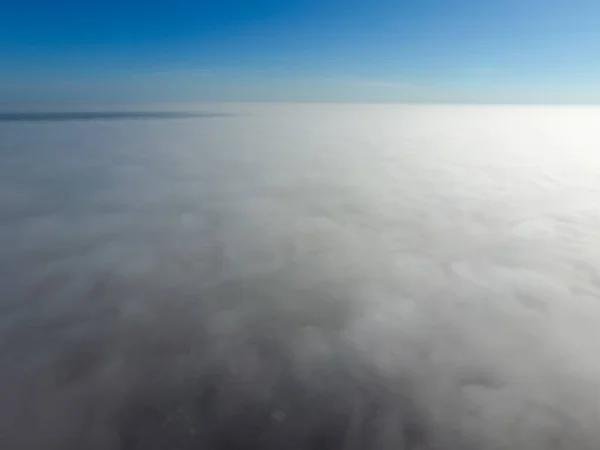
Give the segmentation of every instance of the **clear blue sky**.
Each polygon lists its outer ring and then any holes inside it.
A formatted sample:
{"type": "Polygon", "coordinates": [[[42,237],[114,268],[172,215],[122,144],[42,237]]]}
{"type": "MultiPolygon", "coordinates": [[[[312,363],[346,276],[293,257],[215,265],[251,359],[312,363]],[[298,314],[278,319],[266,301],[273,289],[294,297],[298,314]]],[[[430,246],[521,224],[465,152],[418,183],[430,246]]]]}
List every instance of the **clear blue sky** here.
{"type": "Polygon", "coordinates": [[[125,0],[3,0],[0,4],[0,102],[21,102],[252,101],[361,101],[600,103],[600,0],[362,0],[182,0],[133,2],[125,0]]]}

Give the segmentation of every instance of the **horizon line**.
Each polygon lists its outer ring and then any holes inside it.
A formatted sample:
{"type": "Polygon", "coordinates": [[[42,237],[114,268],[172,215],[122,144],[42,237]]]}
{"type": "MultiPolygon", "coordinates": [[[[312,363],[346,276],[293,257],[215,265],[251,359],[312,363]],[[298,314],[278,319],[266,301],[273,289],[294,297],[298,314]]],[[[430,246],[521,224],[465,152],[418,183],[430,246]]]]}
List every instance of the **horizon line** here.
{"type": "Polygon", "coordinates": [[[7,107],[21,108],[26,107],[87,107],[127,107],[159,105],[188,105],[209,104],[213,105],[257,104],[261,105],[280,104],[312,104],[335,105],[339,104],[356,105],[385,105],[424,106],[539,106],[549,107],[554,106],[563,106],[600,107],[600,102],[495,102],[473,101],[363,101],[337,100],[220,100],[162,100],[158,101],[144,100],[126,102],[116,101],[10,101],[0,101],[0,110],[4,114],[12,112],[7,107]]]}

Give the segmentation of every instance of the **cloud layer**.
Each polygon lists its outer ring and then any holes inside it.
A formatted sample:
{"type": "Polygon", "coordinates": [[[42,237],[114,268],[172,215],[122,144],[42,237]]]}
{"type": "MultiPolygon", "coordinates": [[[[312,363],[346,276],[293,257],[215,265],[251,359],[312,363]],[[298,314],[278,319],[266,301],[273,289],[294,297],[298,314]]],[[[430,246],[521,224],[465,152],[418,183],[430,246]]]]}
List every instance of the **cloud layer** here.
{"type": "Polygon", "coordinates": [[[587,450],[600,446],[597,427],[600,368],[596,358],[600,312],[600,257],[595,242],[600,223],[598,177],[599,112],[594,109],[412,106],[221,105],[214,112],[236,115],[186,120],[1,122],[0,203],[0,435],[3,448],[42,450],[254,449],[587,450]]]}

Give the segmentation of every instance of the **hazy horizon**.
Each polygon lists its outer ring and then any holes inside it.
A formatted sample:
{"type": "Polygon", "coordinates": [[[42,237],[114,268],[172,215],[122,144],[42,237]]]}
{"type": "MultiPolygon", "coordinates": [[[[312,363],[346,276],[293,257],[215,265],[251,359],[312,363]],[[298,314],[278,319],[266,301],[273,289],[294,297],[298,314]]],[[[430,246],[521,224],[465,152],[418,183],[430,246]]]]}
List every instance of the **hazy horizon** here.
{"type": "Polygon", "coordinates": [[[208,110],[212,108],[228,108],[239,106],[297,105],[302,106],[318,105],[333,106],[360,106],[421,107],[505,107],[562,108],[600,108],[600,103],[573,103],[565,102],[545,103],[525,102],[521,103],[501,102],[473,102],[465,101],[461,102],[441,101],[434,102],[422,101],[417,102],[387,101],[322,101],[314,100],[292,101],[282,100],[262,101],[248,100],[202,101],[191,100],[187,101],[148,101],[126,102],[111,101],[77,102],[66,101],[62,102],[42,102],[38,101],[0,102],[0,112],[7,112],[32,109],[39,107],[49,111],[72,110],[76,111],[111,110],[133,110],[138,109],[142,111],[147,109],[185,112],[197,110],[201,108],[208,110]]]}

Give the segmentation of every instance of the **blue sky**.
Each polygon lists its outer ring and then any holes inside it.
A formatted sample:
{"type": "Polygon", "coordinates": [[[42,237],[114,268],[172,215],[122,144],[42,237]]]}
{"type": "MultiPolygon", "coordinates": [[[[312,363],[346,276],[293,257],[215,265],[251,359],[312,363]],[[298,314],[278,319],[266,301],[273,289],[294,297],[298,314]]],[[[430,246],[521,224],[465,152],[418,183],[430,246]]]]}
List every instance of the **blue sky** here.
{"type": "Polygon", "coordinates": [[[553,103],[600,103],[600,0],[507,0],[503,2],[479,0],[364,0],[254,0],[182,0],[134,2],[125,1],[3,0],[0,4],[0,101],[7,102],[267,101],[307,101],[553,103]]]}

